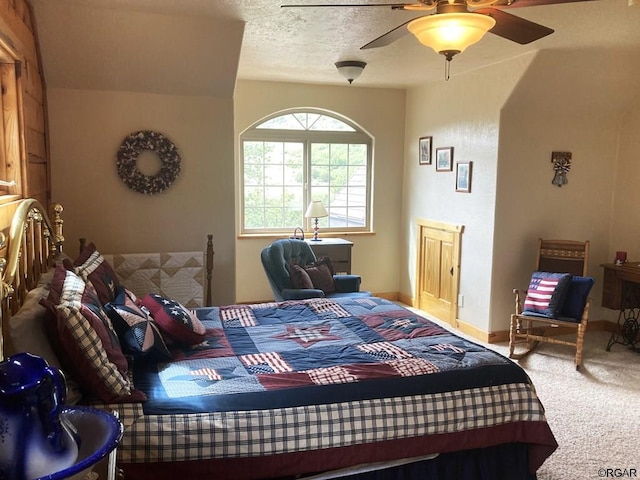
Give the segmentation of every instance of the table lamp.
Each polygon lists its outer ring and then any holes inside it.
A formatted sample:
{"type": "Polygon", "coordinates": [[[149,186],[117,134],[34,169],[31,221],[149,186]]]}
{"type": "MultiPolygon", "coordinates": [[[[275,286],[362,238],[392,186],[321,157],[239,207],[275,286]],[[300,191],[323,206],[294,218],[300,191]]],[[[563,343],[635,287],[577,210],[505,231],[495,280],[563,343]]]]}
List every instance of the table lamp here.
{"type": "Polygon", "coordinates": [[[319,241],[322,240],[318,238],[318,229],[319,231],[318,222],[318,218],[323,217],[327,217],[328,213],[322,202],[323,201],[312,201],[309,205],[305,215],[306,218],[314,218],[314,225],[313,229],[314,233],[312,241],[319,241]]]}

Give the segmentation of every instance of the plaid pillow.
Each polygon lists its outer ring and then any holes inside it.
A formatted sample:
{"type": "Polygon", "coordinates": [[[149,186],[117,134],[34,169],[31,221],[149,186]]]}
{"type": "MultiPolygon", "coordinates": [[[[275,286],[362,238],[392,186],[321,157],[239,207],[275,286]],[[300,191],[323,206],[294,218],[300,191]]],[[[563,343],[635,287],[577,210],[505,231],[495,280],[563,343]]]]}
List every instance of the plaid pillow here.
{"type": "Polygon", "coordinates": [[[204,341],[206,330],[204,326],[194,313],[176,301],[166,298],[156,294],[146,294],[138,303],[148,309],[151,315],[160,328],[170,339],[180,343],[192,345],[198,344],[204,341]]]}
{"type": "Polygon", "coordinates": [[[127,376],[127,361],[121,350],[117,336],[108,317],[102,309],[93,286],[59,264],[55,270],[48,297],[40,302],[54,314],[47,326],[61,361],[72,377],[79,381],[82,389],[105,402],[137,401],[146,399],[143,393],[133,390],[131,383],[127,376]]]}
{"type": "Polygon", "coordinates": [[[105,310],[112,321],[125,350],[135,358],[144,358],[162,361],[170,360],[171,356],[158,328],[149,314],[146,308],[137,305],[135,295],[121,285],[117,290],[115,300],[105,305],[105,310]]]}
{"type": "Polygon", "coordinates": [[[564,273],[534,272],[531,278],[524,304],[523,313],[531,313],[552,318],[556,318],[560,312],[572,275],[564,273]]]}
{"type": "Polygon", "coordinates": [[[119,279],[111,266],[97,250],[94,244],[90,243],[84,249],[76,260],[72,264],[67,258],[63,262],[66,268],[73,271],[87,282],[91,282],[97,293],[99,299],[102,305],[114,300],[116,288],[120,285],[119,279]]]}

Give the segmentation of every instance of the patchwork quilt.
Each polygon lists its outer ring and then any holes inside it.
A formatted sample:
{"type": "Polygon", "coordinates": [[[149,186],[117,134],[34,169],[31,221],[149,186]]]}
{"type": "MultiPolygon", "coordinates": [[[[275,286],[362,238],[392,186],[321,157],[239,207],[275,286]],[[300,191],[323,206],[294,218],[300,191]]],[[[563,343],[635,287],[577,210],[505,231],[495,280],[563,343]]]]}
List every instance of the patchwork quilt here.
{"type": "Polygon", "coordinates": [[[397,396],[479,386],[492,382],[528,382],[523,370],[513,368],[512,362],[492,351],[458,337],[431,321],[383,299],[367,297],[341,300],[319,299],[250,305],[237,305],[197,310],[198,317],[207,328],[206,340],[197,346],[175,346],[172,352],[175,361],[136,371],[137,387],[154,393],[144,407],[148,413],[199,412],[237,410],[240,401],[244,409],[288,406],[339,400],[358,400],[371,396],[374,387],[378,396],[397,396]],[[483,378],[481,367],[486,367],[489,378],[483,378]],[[496,380],[496,371],[502,371],[502,379],[496,380]]]}
{"type": "MultiPolygon", "coordinates": [[[[376,461],[515,442],[531,444],[530,467],[533,473],[557,445],[545,419],[544,411],[525,372],[513,362],[491,350],[457,336],[433,322],[387,300],[369,296],[365,298],[317,299],[196,309],[197,316],[208,329],[204,341],[196,345],[171,345],[173,361],[155,364],[138,364],[134,371],[135,386],[146,393],[149,400],[142,405],[115,405],[126,428],[118,454],[122,464],[195,461],[203,469],[203,462],[213,462],[216,472],[232,474],[235,479],[299,473],[302,464],[309,461],[309,469],[337,468],[351,461],[376,461]],[[336,449],[344,449],[349,455],[335,456],[336,449]],[[260,474],[254,473],[255,462],[260,462],[260,474]]],[[[133,469],[134,474],[143,474],[143,468],[133,469]]]]}

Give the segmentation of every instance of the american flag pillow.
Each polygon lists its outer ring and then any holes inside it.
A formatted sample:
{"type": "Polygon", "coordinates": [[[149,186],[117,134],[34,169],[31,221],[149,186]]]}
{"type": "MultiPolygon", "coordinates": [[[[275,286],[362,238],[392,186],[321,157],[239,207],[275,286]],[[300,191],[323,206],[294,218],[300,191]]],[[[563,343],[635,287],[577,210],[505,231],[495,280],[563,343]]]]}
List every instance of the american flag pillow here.
{"type": "Polygon", "coordinates": [[[567,273],[534,272],[531,278],[524,304],[523,313],[531,313],[552,318],[557,317],[565,298],[572,275],[567,273]]]}

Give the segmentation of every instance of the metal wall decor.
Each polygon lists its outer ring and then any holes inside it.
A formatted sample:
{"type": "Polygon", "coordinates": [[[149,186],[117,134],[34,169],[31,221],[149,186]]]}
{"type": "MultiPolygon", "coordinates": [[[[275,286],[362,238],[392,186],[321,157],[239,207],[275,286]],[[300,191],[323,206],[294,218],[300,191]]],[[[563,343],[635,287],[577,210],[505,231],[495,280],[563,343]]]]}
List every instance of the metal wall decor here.
{"type": "Polygon", "coordinates": [[[122,142],[118,151],[116,165],[119,176],[128,187],[137,192],[151,195],[159,193],[169,188],[179,175],[181,167],[181,160],[176,147],[167,137],[160,133],[148,130],[141,130],[128,135],[122,142]],[[148,150],[157,154],[162,164],[160,170],[154,175],[144,175],[137,166],[137,158],[143,150],[148,150]]]}
{"type": "Polygon", "coordinates": [[[552,156],[551,161],[553,164],[554,173],[554,177],[551,183],[560,187],[563,185],[568,183],[567,177],[566,177],[571,167],[572,152],[552,152],[552,156]]]}

